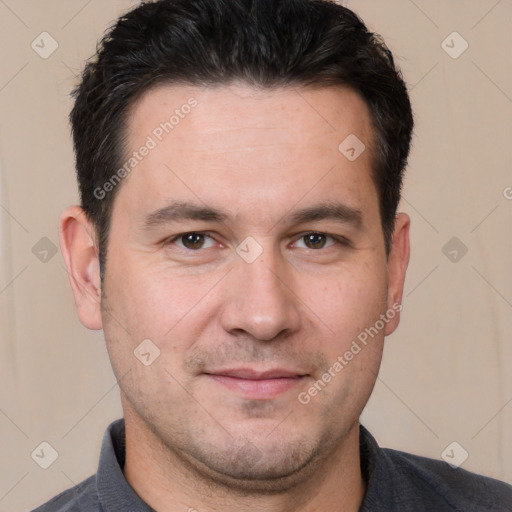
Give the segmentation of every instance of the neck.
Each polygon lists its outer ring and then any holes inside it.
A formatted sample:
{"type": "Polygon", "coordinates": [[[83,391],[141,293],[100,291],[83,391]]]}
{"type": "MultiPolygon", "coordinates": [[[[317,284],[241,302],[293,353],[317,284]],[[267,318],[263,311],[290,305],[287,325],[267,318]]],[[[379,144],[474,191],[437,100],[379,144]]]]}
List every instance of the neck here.
{"type": "Polygon", "coordinates": [[[303,512],[317,512],[321,510],[337,510],[341,512],[357,512],[364,497],[365,484],[361,474],[359,448],[359,428],[357,422],[348,432],[340,446],[324,460],[311,462],[309,466],[300,470],[303,475],[293,475],[293,484],[283,485],[280,491],[274,489],[265,491],[264,484],[258,482],[260,489],[249,491],[234,480],[231,486],[224,475],[215,475],[182,453],[176,453],[163,444],[147,427],[143,420],[136,415],[125,410],[126,442],[126,459],[124,469],[125,478],[135,491],[150,507],[161,512],[189,511],[212,512],[216,511],[231,512],[259,511],[274,512],[289,512],[299,510],[303,512]]]}

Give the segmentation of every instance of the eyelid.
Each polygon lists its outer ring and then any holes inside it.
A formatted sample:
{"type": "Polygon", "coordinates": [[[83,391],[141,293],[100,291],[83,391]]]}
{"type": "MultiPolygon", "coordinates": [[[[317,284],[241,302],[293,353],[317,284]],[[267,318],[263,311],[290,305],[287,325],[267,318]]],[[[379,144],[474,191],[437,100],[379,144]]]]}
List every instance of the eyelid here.
{"type": "Polygon", "coordinates": [[[335,243],[331,244],[325,248],[319,249],[312,249],[308,248],[306,249],[317,251],[331,247],[337,244],[348,247],[352,246],[350,240],[340,235],[336,235],[329,233],[321,231],[315,230],[312,230],[303,232],[298,235],[296,235],[294,243],[302,239],[307,235],[315,234],[322,235],[326,237],[331,238],[335,243]]]}
{"type": "MultiPolygon", "coordinates": [[[[169,238],[164,241],[164,245],[170,245],[172,244],[177,245],[177,242],[183,238],[184,236],[193,234],[196,235],[200,235],[214,240],[218,243],[212,235],[211,232],[205,231],[186,231],[173,236],[169,238]]],[[[205,249],[202,247],[199,249],[193,250],[195,249],[189,249],[185,247],[177,246],[181,249],[188,252],[198,252],[205,249]]],[[[205,248],[210,248],[209,246],[205,248]]]]}
{"type": "MultiPolygon", "coordinates": [[[[291,245],[293,245],[307,235],[314,234],[324,235],[325,236],[332,239],[335,243],[321,249],[311,249],[306,247],[306,249],[314,251],[319,251],[335,245],[337,243],[343,246],[350,247],[352,246],[351,241],[342,236],[315,230],[309,230],[294,236],[294,240],[291,245]]],[[[222,245],[221,243],[216,240],[210,231],[187,231],[178,234],[164,241],[164,245],[174,244],[184,236],[192,234],[201,235],[216,241],[216,243],[222,245]]],[[[184,247],[180,247],[184,250],[190,252],[198,252],[205,248],[195,250],[184,247]]]]}

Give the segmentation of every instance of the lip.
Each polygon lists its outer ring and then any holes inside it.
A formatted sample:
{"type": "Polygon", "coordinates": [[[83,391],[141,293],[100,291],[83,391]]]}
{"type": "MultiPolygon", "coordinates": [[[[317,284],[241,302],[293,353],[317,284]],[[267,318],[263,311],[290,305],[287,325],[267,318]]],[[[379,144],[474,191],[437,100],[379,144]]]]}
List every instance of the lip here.
{"type": "Polygon", "coordinates": [[[248,368],[233,369],[217,370],[205,373],[208,378],[228,389],[242,395],[244,398],[251,399],[262,400],[274,398],[299,385],[307,375],[300,372],[283,369],[275,369],[264,371],[258,371],[248,368]]]}
{"type": "Polygon", "coordinates": [[[237,378],[251,380],[257,380],[298,377],[306,375],[302,372],[284,369],[285,368],[277,368],[264,371],[260,371],[250,368],[236,368],[232,369],[222,369],[209,371],[204,373],[212,375],[224,376],[237,378]]]}

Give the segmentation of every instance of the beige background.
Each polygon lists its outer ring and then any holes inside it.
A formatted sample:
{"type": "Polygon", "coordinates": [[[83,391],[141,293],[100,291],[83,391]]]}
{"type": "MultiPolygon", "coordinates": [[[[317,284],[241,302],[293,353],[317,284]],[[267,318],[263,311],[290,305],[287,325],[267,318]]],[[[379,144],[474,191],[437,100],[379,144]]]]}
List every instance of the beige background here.
{"type": "MultiPolygon", "coordinates": [[[[403,319],[400,329],[388,339],[381,373],[363,421],[382,445],[438,458],[446,447],[455,440],[470,454],[462,467],[512,482],[512,343],[512,269],[512,187],[510,127],[512,116],[512,3],[506,0],[362,0],[345,2],[362,16],[372,29],[381,33],[398,57],[410,89],[418,123],[401,208],[412,216],[412,258],[406,284],[403,319]],[[455,30],[470,44],[456,60],[446,53],[441,42],[455,30]],[[469,249],[455,264],[441,250],[453,236],[469,249]]],[[[71,105],[69,94],[84,60],[93,53],[97,39],[113,20],[137,1],[1,0],[0,7],[1,52],[0,97],[0,314],[0,462],[0,512],[26,511],[95,472],[101,438],[108,423],[121,415],[117,386],[106,355],[102,333],[86,331],[78,322],[61,255],[48,252],[44,263],[42,250],[57,244],[57,221],[62,208],[77,201],[72,152],[67,117],[71,105]],[[44,440],[57,450],[59,457],[46,471],[37,465],[30,454],[44,440]],[[45,60],[31,48],[31,42],[43,31],[50,33],[60,46],[45,60]]],[[[452,53],[462,48],[462,41],[451,35],[447,41],[452,53]]]]}

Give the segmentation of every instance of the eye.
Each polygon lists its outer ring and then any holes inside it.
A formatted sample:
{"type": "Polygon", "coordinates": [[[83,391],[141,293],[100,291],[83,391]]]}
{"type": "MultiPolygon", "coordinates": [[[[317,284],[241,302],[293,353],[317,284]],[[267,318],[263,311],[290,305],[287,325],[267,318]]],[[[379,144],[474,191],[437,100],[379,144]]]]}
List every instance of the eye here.
{"type": "Polygon", "coordinates": [[[301,241],[305,244],[301,248],[316,249],[316,250],[325,248],[335,244],[336,240],[330,235],[318,232],[311,232],[302,236],[297,240],[296,244],[301,241]]]}
{"type": "Polygon", "coordinates": [[[180,247],[188,250],[192,250],[196,251],[200,249],[203,249],[211,247],[216,243],[208,234],[192,232],[188,233],[181,234],[172,239],[170,242],[176,244],[180,247]]]}

